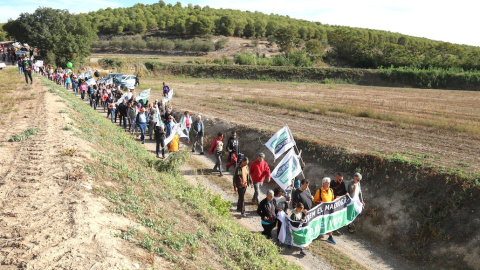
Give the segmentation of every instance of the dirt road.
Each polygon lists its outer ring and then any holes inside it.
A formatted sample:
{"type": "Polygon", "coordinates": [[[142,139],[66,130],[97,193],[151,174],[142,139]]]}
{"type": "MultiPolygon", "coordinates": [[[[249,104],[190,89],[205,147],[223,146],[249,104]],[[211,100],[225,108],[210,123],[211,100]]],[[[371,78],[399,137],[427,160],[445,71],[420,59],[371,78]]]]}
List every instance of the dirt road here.
{"type": "Polygon", "coordinates": [[[67,105],[34,79],[33,87],[25,87],[21,84],[17,84],[18,90],[9,94],[15,100],[21,100],[26,96],[31,98],[16,104],[16,109],[5,115],[6,123],[1,126],[0,173],[0,269],[132,269],[138,261],[134,254],[143,254],[144,250],[137,246],[114,236],[123,228],[133,225],[131,221],[108,210],[106,199],[93,194],[91,188],[95,184],[83,173],[83,165],[89,155],[87,151],[93,148],[65,129],[70,120],[62,110],[67,110],[67,105]],[[14,134],[18,134],[28,128],[40,128],[39,132],[31,139],[19,142],[5,142],[14,134]],[[68,155],[67,151],[74,149],[78,151],[72,156],[68,155]]]}

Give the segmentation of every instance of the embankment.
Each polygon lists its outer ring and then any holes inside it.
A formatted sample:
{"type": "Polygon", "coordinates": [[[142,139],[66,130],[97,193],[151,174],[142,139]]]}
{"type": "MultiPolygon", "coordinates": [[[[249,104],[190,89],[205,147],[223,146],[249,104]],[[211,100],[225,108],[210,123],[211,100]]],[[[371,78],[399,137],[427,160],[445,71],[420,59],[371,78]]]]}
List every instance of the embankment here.
{"type": "Polygon", "coordinates": [[[202,186],[193,186],[184,179],[179,171],[179,167],[188,159],[188,152],[163,160],[157,159],[129,134],[103,116],[67,90],[49,81],[43,79],[50,92],[59,96],[59,100],[66,103],[67,107],[63,111],[72,121],[65,129],[84,141],[71,155],[76,155],[77,151],[90,158],[85,161],[82,173],[93,182],[92,186],[96,195],[105,197],[109,210],[116,215],[128,218],[131,223],[111,233],[115,236],[144,249],[145,253],[129,255],[138,259],[141,268],[170,269],[259,269],[268,266],[274,269],[299,269],[300,267],[291,263],[280,257],[278,247],[261,235],[251,233],[233,220],[230,216],[230,202],[222,200],[219,195],[214,195],[202,186]],[[84,149],[83,144],[92,146],[90,152],[84,149]]]}
{"type": "MultiPolygon", "coordinates": [[[[424,167],[396,156],[386,157],[360,153],[349,153],[344,149],[327,145],[304,138],[296,137],[297,147],[302,150],[302,156],[306,163],[305,174],[310,181],[313,193],[321,184],[321,179],[326,176],[333,177],[335,172],[342,172],[349,181],[355,172],[361,172],[364,177],[362,185],[366,206],[363,213],[356,222],[357,234],[375,245],[385,248],[406,258],[429,267],[433,265],[441,269],[475,269],[480,262],[479,231],[480,220],[478,216],[479,210],[480,186],[477,179],[472,179],[453,172],[441,172],[433,168],[424,167]]],[[[216,134],[223,131],[227,139],[230,131],[236,130],[240,140],[241,149],[252,161],[259,152],[265,152],[269,163],[273,170],[273,157],[263,145],[275,131],[270,130],[266,131],[238,125],[218,119],[207,117],[208,134],[216,134]]],[[[209,146],[214,137],[207,137],[204,145],[209,146]]],[[[273,182],[268,186],[275,187],[273,182]]]]}

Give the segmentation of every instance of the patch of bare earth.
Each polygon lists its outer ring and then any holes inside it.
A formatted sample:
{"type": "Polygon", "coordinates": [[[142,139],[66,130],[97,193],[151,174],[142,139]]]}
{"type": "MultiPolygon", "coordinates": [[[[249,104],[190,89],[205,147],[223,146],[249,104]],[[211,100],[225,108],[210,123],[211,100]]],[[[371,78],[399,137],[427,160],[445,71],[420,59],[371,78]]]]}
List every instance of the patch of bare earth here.
{"type": "MultiPolygon", "coordinates": [[[[395,88],[346,85],[329,85],[310,83],[288,83],[203,79],[187,79],[169,78],[168,82],[178,96],[175,102],[176,107],[206,114],[234,123],[274,131],[287,124],[295,135],[325,144],[342,146],[352,152],[376,153],[389,155],[398,153],[413,159],[419,156],[424,156],[423,162],[480,173],[480,109],[477,105],[480,101],[480,93],[473,91],[457,91],[395,88]],[[331,107],[333,111],[322,113],[302,111],[261,104],[272,100],[277,101],[281,100],[292,105],[310,109],[331,107]],[[386,118],[400,119],[405,122],[377,119],[367,116],[371,112],[386,118]],[[341,112],[350,108],[355,112],[365,112],[366,116],[360,117],[341,112]],[[242,103],[242,99],[258,100],[259,104],[242,103]],[[456,129],[465,130],[457,133],[456,129]]],[[[141,81],[153,89],[153,98],[159,98],[162,78],[146,79],[141,81]]]]}
{"type": "Polygon", "coordinates": [[[6,116],[9,121],[1,126],[2,134],[2,145],[0,149],[0,269],[134,269],[136,263],[144,264],[147,256],[145,250],[115,236],[121,229],[135,224],[126,218],[112,213],[106,206],[107,200],[94,194],[90,188],[95,185],[94,180],[83,173],[83,164],[90,161],[88,157],[92,147],[64,128],[70,121],[66,114],[58,112],[67,109],[66,104],[40,84],[34,79],[33,88],[25,90],[20,84],[17,91],[11,94],[17,100],[23,96],[35,93],[35,98],[16,104],[17,112],[13,112],[6,116]],[[4,142],[14,134],[19,133],[28,128],[40,128],[39,133],[29,140],[17,142],[4,142]]]}

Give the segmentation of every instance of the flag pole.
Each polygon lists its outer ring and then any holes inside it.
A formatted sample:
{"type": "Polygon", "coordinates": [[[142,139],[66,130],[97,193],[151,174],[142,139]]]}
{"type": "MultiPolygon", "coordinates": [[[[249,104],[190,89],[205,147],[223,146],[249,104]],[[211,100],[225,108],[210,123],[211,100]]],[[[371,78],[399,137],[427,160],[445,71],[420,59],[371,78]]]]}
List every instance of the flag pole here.
{"type": "MultiPolygon", "coordinates": [[[[297,147],[296,142],[294,139],[295,144],[294,145],[297,155],[300,153],[300,152],[297,147]]],[[[306,178],[304,174],[303,169],[302,167],[301,173],[303,177],[303,179],[307,179],[306,178]]],[[[291,133],[293,139],[293,134],[291,132],[290,127],[289,129],[288,124],[285,125],[287,126],[290,133],[291,133]]],[[[300,159],[303,164],[304,164],[303,158],[300,155],[300,159]]]]}

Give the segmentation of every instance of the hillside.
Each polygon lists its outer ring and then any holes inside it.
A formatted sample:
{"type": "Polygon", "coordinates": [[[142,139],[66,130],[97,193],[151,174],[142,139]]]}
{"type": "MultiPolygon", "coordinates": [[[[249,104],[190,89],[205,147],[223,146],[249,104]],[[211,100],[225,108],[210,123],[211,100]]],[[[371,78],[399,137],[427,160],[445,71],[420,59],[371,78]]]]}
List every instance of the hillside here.
{"type": "MultiPolygon", "coordinates": [[[[190,4],[184,7],[179,1],[174,5],[161,2],[150,5],[138,4],[128,8],[107,8],[85,14],[72,15],[67,12],[46,8],[37,10],[37,14],[31,18],[29,14],[24,14],[18,19],[7,23],[2,27],[13,38],[49,51],[53,48],[41,48],[50,42],[37,40],[45,36],[40,33],[45,27],[35,28],[35,24],[25,25],[25,21],[32,21],[49,24],[57,12],[72,28],[63,34],[73,40],[82,40],[85,46],[73,46],[77,43],[68,44],[71,52],[82,52],[79,59],[69,59],[68,55],[60,59],[48,59],[59,64],[70,60],[81,61],[85,55],[85,50],[90,48],[92,34],[113,39],[117,36],[130,35],[144,35],[148,32],[150,38],[167,36],[179,39],[203,38],[211,35],[243,38],[266,41],[271,45],[276,44],[286,56],[298,51],[305,53],[314,61],[321,61],[334,65],[368,68],[411,66],[419,68],[437,67],[446,69],[451,68],[466,70],[480,69],[480,48],[471,46],[453,44],[384,31],[331,25],[295,19],[285,16],[227,9],[215,9],[208,7],[194,6],[190,4]],[[86,39],[74,35],[84,35],[86,39]],[[79,24],[83,27],[74,27],[79,24]]],[[[66,51],[58,48],[54,54],[58,57],[66,51]]],[[[182,49],[182,46],[175,44],[175,49],[182,49]]],[[[71,54],[69,58],[77,58],[77,54],[71,54]]],[[[42,58],[48,55],[42,52],[42,58]]]]}
{"type": "Polygon", "coordinates": [[[80,15],[86,17],[99,34],[115,35],[128,33],[133,34],[142,34],[151,30],[156,30],[164,34],[185,37],[199,36],[209,34],[241,37],[253,39],[267,39],[278,44],[285,53],[297,49],[314,50],[331,46],[333,50],[327,57],[328,62],[337,57],[354,67],[377,68],[381,66],[409,66],[426,67],[433,66],[445,68],[452,67],[460,67],[464,69],[480,68],[480,48],[437,41],[384,31],[327,25],[321,23],[295,19],[285,16],[227,9],[218,9],[189,5],[183,7],[179,1],[176,5],[167,4],[161,1],[157,4],[149,5],[138,4],[129,8],[107,9],[80,15]],[[317,42],[312,42],[308,47],[308,42],[313,40],[317,42]]]}

